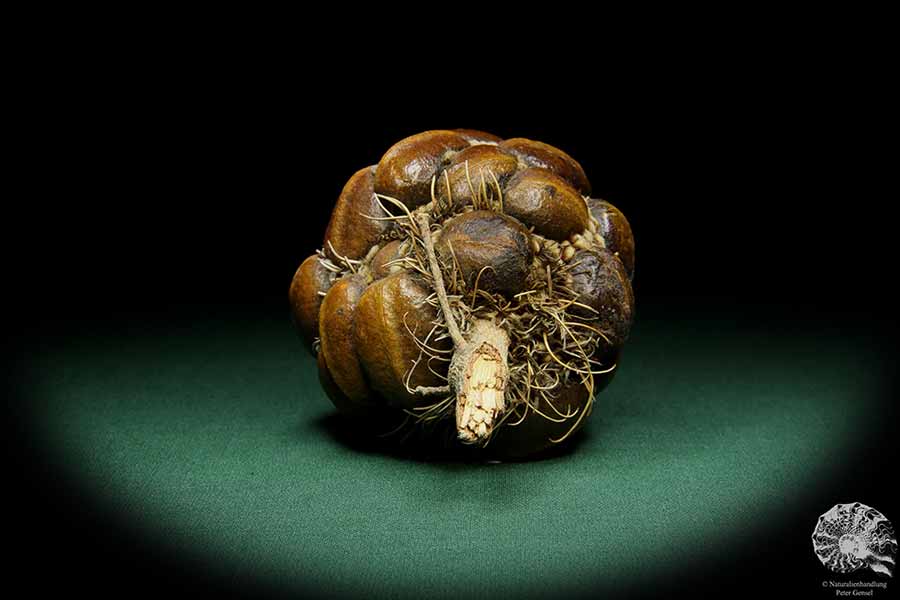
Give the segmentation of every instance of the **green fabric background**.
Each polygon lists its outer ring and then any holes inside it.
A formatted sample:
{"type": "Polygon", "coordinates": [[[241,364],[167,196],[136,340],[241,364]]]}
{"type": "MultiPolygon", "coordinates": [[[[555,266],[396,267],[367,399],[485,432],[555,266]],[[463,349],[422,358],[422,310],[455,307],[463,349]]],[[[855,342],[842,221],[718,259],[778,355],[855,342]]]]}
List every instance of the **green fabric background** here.
{"type": "Polygon", "coordinates": [[[773,344],[771,333],[716,320],[697,325],[647,314],[639,318],[616,380],[600,398],[582,441],[568,454],[539,462],[499,464],[431,463],[354,449],[336,439],[329,424],[333,409],[319,387],[314,363],[285,320],[229,321],[212,319],[179,329],[129,332],[73,340],[44,352],[31,375],[39,383],[34,407],[44,444],[59,467],[109,508],[143,530],[142,542],[201,560],[224,578],[253,578],[279,586],[328,589],[339,595],[556,595],[589,587],[627,588],[646,578],[690,568],[750,536],[811,490],[851,446],[864,425],[879,382],[870,376],[879,359],[864,339],[837,333],[787,336],[773,344]]]}

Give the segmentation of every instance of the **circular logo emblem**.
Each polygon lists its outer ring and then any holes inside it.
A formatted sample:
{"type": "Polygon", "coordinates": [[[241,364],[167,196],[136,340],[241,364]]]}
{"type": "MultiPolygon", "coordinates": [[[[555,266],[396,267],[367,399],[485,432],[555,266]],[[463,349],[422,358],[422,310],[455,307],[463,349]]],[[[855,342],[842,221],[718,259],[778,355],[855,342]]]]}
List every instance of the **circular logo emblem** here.
{"type": "Polygon", "coordinates": [[[890,521],[878,511],[857,501],[851,504],[838,504],[819,517],[817,524],[812,535],[813,548],[820,561],[830,570],[840,573],[849,573],[866,567],[878,573],[892,576],[898,544],[890,521]]]}

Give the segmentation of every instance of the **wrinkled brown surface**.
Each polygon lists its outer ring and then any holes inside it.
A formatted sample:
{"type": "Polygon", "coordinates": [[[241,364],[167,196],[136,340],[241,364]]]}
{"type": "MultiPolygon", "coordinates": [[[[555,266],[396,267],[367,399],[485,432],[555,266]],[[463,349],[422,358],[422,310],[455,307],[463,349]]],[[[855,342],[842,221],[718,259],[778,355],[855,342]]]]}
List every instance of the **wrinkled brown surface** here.
{"type": "Polygon", "coordinates": [[[565,152],[553,146],[544,143],[523,138],[511,138],[501,143],[500,147],[508,151],[524,162],[528,166],[548,169],[567,181],[581,194],[586,195],[590,193],[591,189],[589,181],[580,164],[565,152]]]}
{"type": "Polygon", "coordinates": [[[509,216],[490,211],[472,211],[460,215],[446,222],[438,242],[436,249],[442,261],[451,265],[454,254],[462,276],[471,290],[480,271],[487,266],[493,267],[484,271],[478,280],[478,288],[511,296],[525,290],[527,275],[531,267],[532,255],[529,232],[522,224],[509,216]]]}
{"type": "Polygon", "coordinates": [[[492,188],[493,176],[502,185],[516,172],[518,165],[516,158],[495,146],[487,145],[474,145],[460,152],[453,157],[445,170],[445,175],[441,176],[435,185],[436,196],[443,203],[447,203],[450,198],[455,205],[472,204],[473,195],[478,195],[483,180],[488,189],[492,188]],[[450,188],[448,199],[447,182],[450,188]]]}
{"type": "Polygon", "coordinates": [[[591,215],[599,222],[599,232],[603,239],[607,248],[617,255],[624,265],[629,278],[633,277],[635,262],[635,244],[631,226],[623,213],[611,203],[601,200],[590,198],[587,202],[591,215]]]}
{"type": "Polygon", "coordinates": [[[320,336],[320,353],[324,355],[332,377],[336,384],[346,397],[355,402],[365,400],[370,394],[358,357],[354,326],[357,304],[368,283],[362,275],[356,274],[341,278],[329,290],[322,303],[319,322],[320,336]]]}
{"type": "Polygon", "coordinates": [[[535,232],[546,237],[560,241],[568,239],[572,234],[584,232],[589,222],[589,213],[583,198],[568,182],[557,175],[543,168],[529,168],[514,175],[508,184],[504,200],[504,212],[518,219],[527,226],[533,226],[535,232]]]}
{"type": "MultiPolygon", "coordinates": [[[[544,418],[529,407],[525,419],[519,424],[513,427],[505,423],[497,431],[487,447],[487,451],[498,458],[512,459],[525,457],[548,449],[555,445],[550,439],[560,439],[577,421],[577,411],[581,411],[588,399],[587,389],[580,383],[572,383],[560,391],[552,404],[560,414],[576,413],[576,415],[559,423],[544,418]]],[[[542,401],[538,407],[542,413],[556,419],[561,419],[560,415],[542,401]]],[[[582,420],[575,432],[585,424],[586,418],[582,420]]],[[[508,422],[517,422],[517,418],[508,422]]]]}
{"type": "Polygon", "coordinates": [[[401,249],[401,241],[397,240],[393,240],[384,245],[375,255],[372,259],[370,266],[372,276],[376,279],[383,278],[389,274],[390,265],[388,263],[401,257],[400,251],[401,249]]]}
{"type": "Polygon", "coordinates": [[[324,240],[324,250],[334,259],[338,258],[331,252],[329,241],[339,255],[352,259],[361,259],[378,240],[380,235],[388,229],[390,222],[373,220],[362,216],[384,217],[385,213],[379,206],[373,195],[374,173],[375,167],[367,167],[355,173],[344,187],[336,203],[326,230],[324,240]]]}
{"type": "Polygon", "coordinates": [[[621,348],[627,339],[633,319],[634,299],[632,288],[622,263],[610,250],[600,248],[591,250],[578,250],[571,261],[577,264],[569,272],[571,278],[570,287],[579,294],[578,301],[592,308],[595,312],[573,306],[570,310],[577,314],[594,320],[593,324],[605,334],[615,348],[621,348]]]}
{"type": "MultiPolygon", "coordinates": [[[[409,394],[404,385],[405,376],[420,354],[419,348],[407,331],[407,327],[423,342],[432,328],[432,321],[437,318],[436,310],[424,301],[431,293],[407,271],[390,275],[371,284],[362,295],[358,304],[355,321],[357,348],[366,375],[371,387],[382,395],[389,404],[405,408],[432,404],[435,397],[409,394]]],[[[426,363],[428,356],[424,357],[411,374],[409,382],[411,387],[445,385],[446,381],[430,372],[426,363]]],[[[432,368],[446,376],[447,363],[432,360],[432,368]]],[[[449,345],[449,339],[442,343],[429,341],[429,345],[446,349],[449,345]]]]}
{"type": "Polygon", "coordinates": [[[307,348],[312,352],[314,339],[319,336],[318,320],[320,306],[324,297],[317,292],[326,292],[333,282],[333,274],[322,266],[316,254],[304,260],[295,273],[289,291],[289,300],[293,319],[296,327],[303,339],[307,348]]]}
{"type": "Polygon", "coordinates": [[[374,187],[376,192],[395,198],[411,209],[430,201],[431,180],[449,160],[452,153],[467,148],[470,144],[463,135],[457,132],[444,130],[435,130],[421,133],[404,139],[392,146],[382,158],[376,169],[374,187]]]}

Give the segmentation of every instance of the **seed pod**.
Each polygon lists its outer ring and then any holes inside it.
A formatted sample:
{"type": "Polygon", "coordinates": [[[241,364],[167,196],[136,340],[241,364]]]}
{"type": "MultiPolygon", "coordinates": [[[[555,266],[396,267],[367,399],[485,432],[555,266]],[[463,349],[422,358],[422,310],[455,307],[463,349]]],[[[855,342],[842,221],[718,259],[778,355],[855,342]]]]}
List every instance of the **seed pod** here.
{"type": "Polygon", "coordinates": [[[402,267],[390,264],[391,262],[401,258],[406,254],[403,241],[393,240],[384,245],[374,256],[370,264],[370,270],[374,279],[379,279],[385,277],[394,270],[398,270],[402,267]]]}
{"type": "MultiPolygon", "coordinates": [[[[390,405],[410,409],[433,401],[426,396],[412,394],[406,389],[407,381],[410,388],[445,385],[447,381],[429,370],[428,355],[423,355],[411,332],[419,341],[424,343],[437,316],[436,310],[426,301],[430,293],[411,273],[403,272],[390,275],[371,284],[360,297],[355,320],[356,346],[366,375],[373,389],[382,395],[390,405]]],[[[432,363],[431,368],[446,375],[447,363],[432,363]]],[[[449,343],[428,340],[429,346],[446,350],[449,343]]]]}
{"type": "Polygon", "coordinates": [[[549,170],[567,181],[580,193],[586,195],[590,194],[591,186],[580,164],[566,153],[559,149],[544,143],[522,138],[512,138],[501,143],[500,147],[514,155],[526,165],[532,167],[537,167],[549,170]]]}
{"type": "Polygon", "coordinates": [[[351,402],[361,402],[368,399],[370,392],[363,375],[357,352],[354,324],[357,316],[357,304],[368,283],[362,275],[357,274],[342,278],[333,285],[323,300],[320,312],[319,326],[321,338],[320,352],[325,355],[325,361],[337,386],[351,402]]]}
{"type": "Polygon", "coordinates": [[[609,203],[585,198],[591,187],[579,164],[558,148],[520,138],[504,141],[488,133],[472,130],[433,130],[401,140],[386,152],[377,166],[358,171],[344,187],[326,231],[324,252],[303,262],[292,281],[290,296],[294,319],[309,345],[319,335],[318,366],[321,384],[341,414],[366,417],[360,428],[384,434],[387,422],[403,440],[429,438],[449,430],[459,444],[470,445],[484,456],[519,458],[553,447],[582,427],[593,406],[593,395],[605,388],[615,375],[633,317],[634,297],[629,278],[634,266],[634,241],[626,217],[609,203]]]}
{"type": "Polygon", "coordinates": [[[436,182],[436,195],[441,203],[448,204],[452,200],[454,205],[472,204],[483,195],[482,188],[492,194],[494,182],[504,183],[516,172],[518,165],[516,158],[495,146],[485,145],[475,145],[461,151],[452,158],[440,180],[436,182]]]}
{"type": "Polygon", "coordinates": [[[587,319],[594,320],[593,324],[602,331],[614,348],[621,348],[627,339],[633,319],[634,303],[633,292],[623,264],[608,249],[578,250],[571,261],[574,266],[569,272],[570,287],[579,294],[576,301],[590,308],[573,307],[573,313],[587,319]]]}
{"type": "Polygon", "coordinates": [[[368,251],[379,239],[382,233],[390,227],[390,221],[376,220],[367,217],[381,218],[385,216],[373,193],[375,167],[367,167],[354,174],[347,183],[338,199],[326,230],[324,248],[326,253],[333,259],[339,259],[338,255],[351,259],[359,259],[365,256],[368,251]]]}
{"type": "Polygon", "coordinates": [[[454,131],[436,130],[421,133],[404,139],[392,146],[382,158],[377,167],[375,175],[374,188],[377,193],[393,197],[412,209],[429,201],[432,178],[438,175],[439,171],[449,160],[452,154],[469,146],[469,143],[463,135],[454,131]]]}
{"type": "Polygon", "coordinates": [[[442,260],[449,264],[455,260],[468,289],[473,290],[477,279],[479,289],[502,293],[511,296],[525,289],[527,275],[531,268],[532,252],[529,232],[523,225],[511,217],[490,211],[481,210],[464,213],[446,222],[437,245],[437,251],[442,260]]]}
{"type": "Polygon", "coordinates": [[[319,380],[322,387],[331,401],[341,414],[350,417],[368,417],[377,413],[379,407],[377,403],[365,401],[353,401],[343,393],[334,380],[325,360],[325,353],[319,352],[317,359],[317,364],[319,380]]]}
{"type": "Polygon", "coordinates": [[[318,319],[320,307],[325,293],[331,286],[335,275],[323,266],[318,256],[313,255],[303,261],[293,277],[289,292],[289,299],[294,323],[309,350],[313,351],[313,342],[319,335],[318,319]]]}
{"type": "Polygon", "coordinates": [[[633,278],[635,259],[635,248],[634,239],[631,227],[624,214],[614,206],[608,202],[601,200],[589,198],[587,202],[591,215],[598,223],[598,232],[603,240],[605,247],[618,256],[625,266],[629,279],[633,278]]]}
{"type": "Polygon", "coordinates": [[[516,218],[526,225],[534,228],[535,233],[560,241],[585,230],[588,226],[589,218],[588,210],[583,198],[568,182],[552,172],[542,168],[528,168],[512,177],[508,184],[504,201],[504,210],[507,214],[516,218]]]}

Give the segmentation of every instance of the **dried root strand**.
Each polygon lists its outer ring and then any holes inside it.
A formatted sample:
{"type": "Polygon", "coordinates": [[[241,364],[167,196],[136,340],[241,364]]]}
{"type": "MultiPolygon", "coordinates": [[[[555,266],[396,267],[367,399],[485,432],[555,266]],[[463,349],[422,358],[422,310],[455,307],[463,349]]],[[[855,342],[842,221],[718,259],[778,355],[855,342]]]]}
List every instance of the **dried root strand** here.
{"type": "MultiPolygon", "coordinates": [[[[437,259],[430,230],[430,221],[427,212],[418,214],[418,225],[434,282],[434,287],[448,332],[454,343],[454,351],[449,370],[450,387],[456,394],[456,422],[459,439],[467,443],[487,443],[506,406],[505,398],[508,376],[507,360],[509,343],[508,334],[490,319],[479,319],[472,321],[468,339],[464,338],[456,322],[445,287],[443,275],[437,259]]],[[[474,307],[477,287],[476,283],[470,313],[474,307]]],[[[456,286],[455,276],[451,282],[456,286]]]]}
{"type": "Polygon", "coordinates": [[[437,260],[430,228],[430,220],[427,212],[423,212],[418,215],[418,222],[421,237],[425,247],[437,296],[446,321],[447,328],[455,346],[463,347],[466,343],[452,314],[444,285],[442,274],[437,260]]]}

